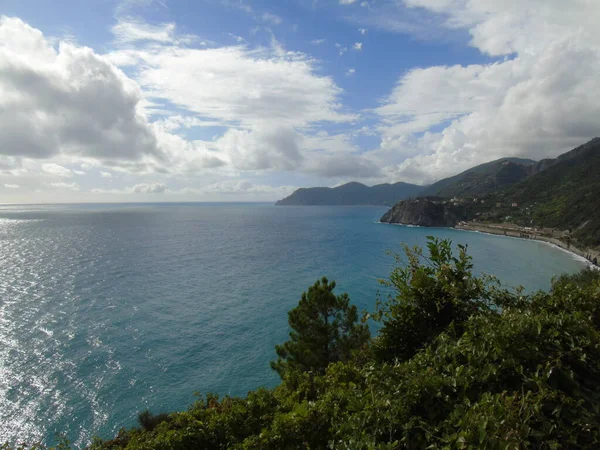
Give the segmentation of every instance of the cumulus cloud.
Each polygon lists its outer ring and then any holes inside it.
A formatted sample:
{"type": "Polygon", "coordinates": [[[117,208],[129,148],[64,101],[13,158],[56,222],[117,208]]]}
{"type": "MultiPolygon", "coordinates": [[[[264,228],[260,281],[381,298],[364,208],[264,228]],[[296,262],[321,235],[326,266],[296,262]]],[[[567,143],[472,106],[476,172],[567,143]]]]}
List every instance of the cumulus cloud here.
{"type": "MultiPolygon", "coordinates": [[[[251,49],[244,45],[207,48],[197,36],[179,34],[175,23],[152,25],[140,21],[120,19],[111,29],[116,49],[103,56],[88,48],[47,39],[41,32],[18,19],[2,17],[0,21],[0,172],[14,175],[26,161],[45,160],[42,164],[24,164],[31,170],[52,177],[65,178],[83,174],[92,167],[117,171],[172,174],[196,176],[205,171],[223,171],[304,170],[303,137],[315,124],[351,122],[358,116],[345,112],[339,101],[342,91],[331,77],[322,74],[318,61],[305,54],[287,51],[279,44],[251,49]],[[190,140],[185,136],[189,128],[218,127],[221,131],[211,140],[190,140]],[[127,68],[127,76],[119,67],[127,68]]],[[[65,189],[80,189],[74,183],[47,185],[65,189]]],[[[277,23],[278,17],[265,15],[265,20],[277,23]]],[[[112,172],[100,170],[100,176],[108,178],[112,172]]]]}
{"type": "Polygon", "coordinates": [[[562,2],[536,0],[529,2],[483,0],[476,2],[457,0],[408,0],[409,6],[425,8],[444,18],[447,27],[466,28],[472,36],[471,45],[490,55],[509,55],[513,57],[491,64],[464,66],[438,66],[411,70],[400,78],[396,86],[376,111],[382,121],[380,128],[382,139],[381,147],[370,156],[385,165],[387,173],[411,181],[428,182],[456,173],[473,165],[506,156],[523,156],[538,159],[557,155],[600,134],[600,127],[596,119],[600,114],[600,105],[594,99],[600,95],[600,83],[596,75],[600,69],[600,33],[592,18],[600,15],[600,4],[575,0],[567,10],[562,2]]]}
{"type": "Polygon", "coordinates": [[[345,72],[346,76],[350,76],[355,74],[356,70],[354,68],[350,68],[345,72]]]}
{"type": "Polygon", "coordinates": [[[167,191],[167,186],[162,183],[155,183],[153,184],[139,184],[134,186],[130,191],[134,193],[149,194],[161,194],[167,191]]]}
{"type": "Polygon", "coordinates": [[[138,110],[141,94],[137,86],[106,59],[94,53],[91,49],[61,42],[57,49],[51,46],[39,30],[34,29],[19,19],[0,17],[0,154],[22,157],[39,158],[48,158],[60,153],[102,159],[130,160],[159,155],[156,140],[148,123],[138,110]]]}
{"type": "Polygon", "coordinates": [[[72,177],[72,171],[66,168],[55,163],[46,163],[42,165],[42,170],[46,173],[57,176],[64,177],[72,177]]]}
{"type": "Polygon", "coordinates": [[[73,183],[59,182],[56,182],[52,183],[47,183],[47,185],[56,188],[60,189],[64,189],[72,191],[78,191],[80,190],[80,186],[76,183],[72,182],[73,183]]]}
{"type": "Polygon", "coordinates": [[[149,184],[145,183],[141,183],[133,186],[116,189],[106,189],[98,188],[92,189],[92,193],[97,194],[120,195],[145,194],[162,194],[170,191],[165,184],[161,183],[155,183],[149,184]]]}
{"type": "Polygon", "coordinates": [[[380,167],[369,159],[362,155],[338,153],[333,154],[316,155],[307,162],[306,171],[323,177],[332,178],[354,179],[359,178],[377,178],[382,175],[380,167]]]}
{"type": "Polygon", "coordinates": [[[300,135],[291,128],[266,126],[264,128],[258,127],[252,130],[246,130],[230,129],[219,139],[215,143],[215,147],[227,155],[232,166],[241,170],[264,170],[268,169],[293,170],[299,167],[303,159],[299,146],[300,135]]]}
{"type": "Polygon", "coordinates": [[[136,61],[135,78],[151,100],[167,101],[202,118],[219,121],[223,125],[238,125],[249,127],[265,121],[275,121],[290,126],[302,126],[319,121],[342,122],[351,120],[353,116],[340,112],[338,98],[342,92],[331,77],[318,75],[315,61],[303,54],[283,51],[278,48],[261,48],[254,50],[241,46],[201,49],[167,45],[163,46],[158,43],[149,48],[113,52],[110,57],[117,61],[127,61],[121,54],[126,53],[130,62],[136,61]]]}
{"type": "Polygon", "coordinates": [[[357,51],[361,51],[362,49],[362,42],[355,42],[353,45],[353,49],[357,51]]]}

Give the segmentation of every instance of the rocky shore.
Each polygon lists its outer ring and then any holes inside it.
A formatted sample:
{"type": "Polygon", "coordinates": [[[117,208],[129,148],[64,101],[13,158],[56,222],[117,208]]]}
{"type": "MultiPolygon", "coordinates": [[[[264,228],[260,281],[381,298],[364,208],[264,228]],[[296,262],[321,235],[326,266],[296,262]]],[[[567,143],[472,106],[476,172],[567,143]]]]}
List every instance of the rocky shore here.
{"type": "Polygon", "coordinates": [[[379,219],[383,223],[411,225],[430,227],[453,227],[460,221],[466,219],[466,211],[464,207],[460,206],[455,206],[448,203],[421,198],[402,201],[398,203],[379,219]]]}

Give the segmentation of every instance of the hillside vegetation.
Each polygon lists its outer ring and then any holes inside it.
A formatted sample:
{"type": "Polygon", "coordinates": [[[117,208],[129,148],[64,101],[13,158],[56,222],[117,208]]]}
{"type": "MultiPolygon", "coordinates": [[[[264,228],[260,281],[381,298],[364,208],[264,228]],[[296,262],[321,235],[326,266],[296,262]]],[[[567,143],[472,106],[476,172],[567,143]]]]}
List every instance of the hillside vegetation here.
{"type": "Polygon", "coordinates": [[[274,365],[283,378],[276,389],[258,389],[243,397],[202,396],[188,410],[163,415],[141,414],[139,428],[124,429],[112,440],[95,439],[92,449],[476,449],[581,449],[600,448],[600,282],[600,273],[588,271],[554,280],[550,291],[526,295],[519,290],[504,289],[494,277],[477,277],[472,274],[472,261],[463,245],[454,250],[449,242],[431,239],[426,252],[409,248],[385,283],[394,294],[380,300],[370,318],[377,322],[379,332],[371,339],[346,295],[334,295],[335,284],[321,279],[305,293],[297,307],[290,312],[290,340],[277,348],[278,358],[274,365]]]}
{"type": "Polygon", "coordinates": [[[600,248],[600,138],[596,138],[554,159],[548,159],[535,163],[528,160],[500,160],[480,166],[448,179],[442,180],[423,191],[420,198],[402,201],[397,204],[381,218],[382,222],[400,223],[427,226],[454,226],[461,221],[473,221],[498,224],[505,223],[516,224],[531,230],[536,229],[545,236],[559,238],[582,249],[600,248]],[[437,193],[435,197],[424,197],[429,193],[437,193]]]}
{"type": "Polygon", "coordinates": [[[600,246],[600,138],[596,138],[588,143],[562,155],[548,168],[511,187],[504,192],[500,192],[498,197],[508,199],[512,202],[517,202],[521,211],[527,211],[519,217],[521,222],[537,226],[550,227],[571,231],[572,238],[585,246],[600,246]]]}
{"type": "Polygon", "coordinates": [[[445,198],[458,197],[466,197],[483,196],[504,187],[517,183],[521,181],[531,174],[535,161],[527,159],[513,158],[504,158],[487,163],[474,167],[455,176],[441,180],[426,188],[419,196],[443,197],[445,198]]]}

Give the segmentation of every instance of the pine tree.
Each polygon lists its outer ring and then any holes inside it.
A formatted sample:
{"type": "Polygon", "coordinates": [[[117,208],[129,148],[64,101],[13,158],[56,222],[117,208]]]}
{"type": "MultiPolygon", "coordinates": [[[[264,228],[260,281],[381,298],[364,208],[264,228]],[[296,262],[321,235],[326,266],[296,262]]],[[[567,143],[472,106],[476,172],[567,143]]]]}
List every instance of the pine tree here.
{"type": "Polygon", "coordinates": [[[350,304],[350,299],[346,293],[336,296],[333,292],[336,285],[334,281],[330,282],[325,276],[303,293],[299,305],[288,313],[288,321],[291,329],[290,340],[281,345],[276,346],[278,361],[271,361],[271,366],[283,378],[288,371],[311,371],[323,374],[328,365],[333,362],[349,360],[353,351],[367,343],[370,337],[368,326],[358,323],[358,314],[356,306],[350,304]]]}

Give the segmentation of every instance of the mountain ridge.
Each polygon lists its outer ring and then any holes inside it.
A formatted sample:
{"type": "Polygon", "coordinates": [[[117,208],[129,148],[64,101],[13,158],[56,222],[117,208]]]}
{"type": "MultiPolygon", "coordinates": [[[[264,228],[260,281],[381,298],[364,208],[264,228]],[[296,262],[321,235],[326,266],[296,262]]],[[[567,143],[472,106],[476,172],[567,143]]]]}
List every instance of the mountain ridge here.
{"type": "Polygon", "coordinates": [[[289,196],[276,202],[276,205],[366,205],[390,206],[401,200],[417,196],[425,187],[403,182],[378,184],[370,187],[358,182],[350,182],[333,188],[325,187],[299,188],[289,196]]]}

